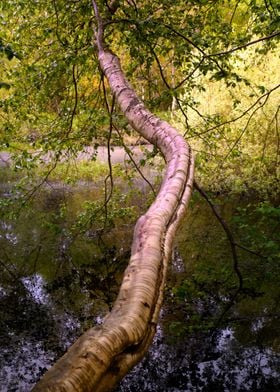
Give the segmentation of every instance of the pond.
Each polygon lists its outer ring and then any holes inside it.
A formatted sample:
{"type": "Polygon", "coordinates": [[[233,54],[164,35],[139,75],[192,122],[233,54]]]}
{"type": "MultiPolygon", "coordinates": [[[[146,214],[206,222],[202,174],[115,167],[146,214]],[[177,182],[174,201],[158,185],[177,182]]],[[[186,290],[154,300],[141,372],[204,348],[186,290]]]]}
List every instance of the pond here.
{"type": "MultiPolygon", "coordinates": [[[[107,224],[98,212],[100,195],[100,187],[89,181],[70,185],[50,183],[42,189],[30,208],[25,208],[17,218],[2,218],[0,224],[0,378],[1,392],[27,391],[81,333],[93,325],[99,324],[112,305],[122,278],[122,273],[129,259],[131,238],[136,217],[146,206],[148,189],[143,184],[140,193],[132,192],[122,183],[116,197],[123,204],[121,208],[113,202],[112,210],[107,211],[107,224]],[[122,196],[129,193],[129,199],[122,196]]],[[[280,262],[273,256],[262,256],[241,249],[238,253],[240,270],[243,278],[243,290],[238,290],[238,278],[233,267],[232,256],[227,238],[205,202],[195,193],[188,214],[178,233],[166,287],[165,300],[153,345],[144,359],[122,382],[117,392],[180,391],[279,391],[280,356],[279,289],[280,262]]],[[[232,198],[216,197],[215,202],[220,214],[231,223],[237,240],[248,244],[259,235],[256,228],[253,234],[250,227],[243,227],[245,217],[253,210],[244,209],[249,200],[242,196],[232,198]]],[[[275,225],[262,226],[260,231],[275,240],[275,225]]],[[[9,187],[2,185],[2,198],[9,198],[9,187]]]]}

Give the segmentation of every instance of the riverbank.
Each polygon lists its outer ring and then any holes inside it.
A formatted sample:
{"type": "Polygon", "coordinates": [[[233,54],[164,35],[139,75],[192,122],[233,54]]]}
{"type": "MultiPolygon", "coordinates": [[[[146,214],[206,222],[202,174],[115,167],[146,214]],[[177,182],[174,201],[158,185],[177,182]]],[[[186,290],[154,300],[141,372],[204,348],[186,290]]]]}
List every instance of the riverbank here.
{"type": "MultiPolygon", "coordinates": [[[[144,158],[146,153],[151,153],[153,149],[153,146],[149,144],[138,146],[140,145],[127,146],[126,150],[123,146],[115,146],[110,148],[110,159],[112,164],[125,164],[129,160],[131,155],[135,161],[135,162],[139,164],[140,160],[144,158]]],[[[100,146],[96,148],[89,146],[86,147],[73,158],[79,161],[87,161],[96,160],[102,163],[107,163],[109,157],[108,148],[105,146],[100,146]]],[[[0,167],[9,167],[11,164],[11,156],[12,154],[6,151],[2,151],[0,154],[0,167]]],[[[36,156],[41,155],[39,159],[48,163],[51,159],[54,153],[43,154],[39,151],[35,151],[30,154],[36,156]]],[[[69,154],[66,152],[62,154],[61,162],[65,161],[69,158],[69,154]]]]}

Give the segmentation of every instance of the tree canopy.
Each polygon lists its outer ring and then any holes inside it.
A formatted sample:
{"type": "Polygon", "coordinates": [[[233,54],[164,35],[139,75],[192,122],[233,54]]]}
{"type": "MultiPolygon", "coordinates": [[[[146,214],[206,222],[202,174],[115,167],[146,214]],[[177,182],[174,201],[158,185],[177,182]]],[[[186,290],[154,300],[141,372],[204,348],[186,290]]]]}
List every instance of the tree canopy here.
{"type": "MultiPolygon", "coordinates": [[[[174,123],[198,151],[197,158],[200,168],[209,174],[210,167],[217,171],[217,176],[222,174],[215,163],[219,155],[219,164],[228,157],[238,161],[241,152],[247,154],[242,143],[247,144],[255,138],[259,140],[258,155],[269,172],[278,155],[277,102],[279,82],[277,78],[279,30],[279,6],[277,1],[167,1],[137,1],[105,2],[101,2],[106,40],[122,60],[126,75],[149,108],[164,116],[172,110],[174,114],[174,123]],[[217,105],[208,106],[209,94],[215,94],[217,105]],[[262,132],[254,126],[262,121],[262,132]],[[267,59],[273,71],[269,71],[267,59]]],[[[28,144],[45,152],[51,150],[61,151],[66,149],[75,154],[94,139],[99,143],[106,143],[110,115],[104,104],[104,94],[110,94],[98,67],[93,38],[94,21],[90,1],[65,1],[54,0],[45,2],[35,1],[5,1],[1,6],[1,61],[3,65],[1,72],[1,136],[2,148],[12,147],[15,142],[28,144]]],[[[114,123],[124,133],[130,133],[126,120],[114,107],[114,123]]]]}

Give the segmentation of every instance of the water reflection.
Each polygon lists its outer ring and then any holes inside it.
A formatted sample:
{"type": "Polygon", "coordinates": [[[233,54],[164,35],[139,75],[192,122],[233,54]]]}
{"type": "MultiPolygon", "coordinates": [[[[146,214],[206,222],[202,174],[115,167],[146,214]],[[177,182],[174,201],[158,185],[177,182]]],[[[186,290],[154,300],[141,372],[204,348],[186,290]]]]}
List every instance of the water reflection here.
{"type": "Polygon", "coordinates": [[[19,242],[18,241],[16,234],[13,232],[13,228],[11,224],[7,224],[6,222],[2,221],[0,223],[1,230],[0,239],[3,239],[9,242],[13,245],[15,245],[19,242]]]}
{"type": "Polygon", "coordinates": [[[60,355],[66,350],[76,337],[80,330],[80,321],[73,315],[61,310],[53,301],[51,297],[46,290],[46,283],[43,278],[38,274],[28,277],[24,277],[1,290],[0,303],[1,320],[0,327],[0,343],[1,347],[0,356],[0,379],[1,391],[28,391],[33,383],[40,377],[59,355],[60,355]]]}
{"type": "MultiPolygon", "coordinates": [[[[132,226],[131,222],[120,222],[109,230],[100,232],[96,231],[94,225],[77,236],[69,229],[78,210],[85,200],[94,200],[98,195],[90,184],[79,187],[54,187],[42,193],[39,200],[15,222],[2,221],[0,225],[0,259],[2,271],[0,278],[0,391],[29,391],[32,385],[84,330],[101,322],[117,294],[123,271],[128,260],[132,226]]],[[[260,286],[259,259],[243,257],[242,262],[247,288],[228,309],[223,318],[219,320],[236,287],[236,281],[231,265],[227,244],[221,233],[213,224],[212,216],[198,202],[192,209],[186,230],[181,229],[168,278],[165,300],[160,323],[153,345],[145,359],[126,377],[118,388],[118,392],[187,391],[254,391],[271,392],[280,390],[279,377],[280,360],[279,353],[279,301],[276,276],[272,275],[260,286]]],[[[261,265],[262,271],[268,266],[272,270],[273,264],[261,265]]],[[[226,205],[227,210],[234,207],[226,205]]],[[[139,200],[133,201],[140,206],[139,200]]]]}
{"type": "Polygon", "coordinates": [[[254,347],[250,348],[242,347],[234,336],[234,331],[228,327],[215,332],[215,337],[207,335],[184,339],[170,344],[159,325],[153,345],[145,359],[123,380],[117,392],[136,392],[140,391],[155,392],[165,391],[172,392],[213,391],[217,392],[248,391],[258,391],[262,392],[279,391],[279,375],[280,356],[268,348],[254,347]]]}
{"type": "Polygon", "coordinates": [[[40,377],[53,362],[55,357],[54,353],[45,350],[44,343],[39,341],[26,338],[22,338],[22,340],[18,339],[19,340],[13,339],[13,347],[1,348],[0,355],[0,361],[1,365],[0,370],[0,378],[1,392],[22,392],[29,391],[34,382],[34,380],[40,377]]]}
{"type": "Polygon", "coordinates": [[[49,298],[48,294],[46,292],[43,279],[39,274],[35,274],[35,275],[29,277],[25,277],[21,279],[22,282],[24,286],[35,302],[39,304],[43,304],[46,305],[50,301],[49,298]]]}

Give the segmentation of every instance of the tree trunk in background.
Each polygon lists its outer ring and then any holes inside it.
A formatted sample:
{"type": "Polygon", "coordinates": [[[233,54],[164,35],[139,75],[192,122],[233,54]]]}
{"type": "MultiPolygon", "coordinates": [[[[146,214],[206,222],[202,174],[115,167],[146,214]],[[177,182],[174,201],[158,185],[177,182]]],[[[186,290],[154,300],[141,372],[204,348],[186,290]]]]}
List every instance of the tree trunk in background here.
{"type": "Polygon", "coordinates": [[[112,311],[106,317],[103,324],[89,330],[79,338],[62,358],[47,372],[39,383],[34,387],[33,391],[56,391],[75,392],[79,391],[98,392],[112,390],[130,369],[143,357],[152,341],[155,331],[162,300],[167,267],[172,251],[172,245],[177,228],[184,214],[191,194],[194,166],[190,148],[182,136],[166,122],[159,119],[147,110],[137,96],[125,78],[118,57],[103,47],[99,42],[98,48],[99,62],[117,102],[133,128],[151,143],[159,148],[167,163],[166,172],[159,192],[154,202],[145,214],[139,218],[135,227],[130,262],[124,274],[123,281],[112,311]]]}

